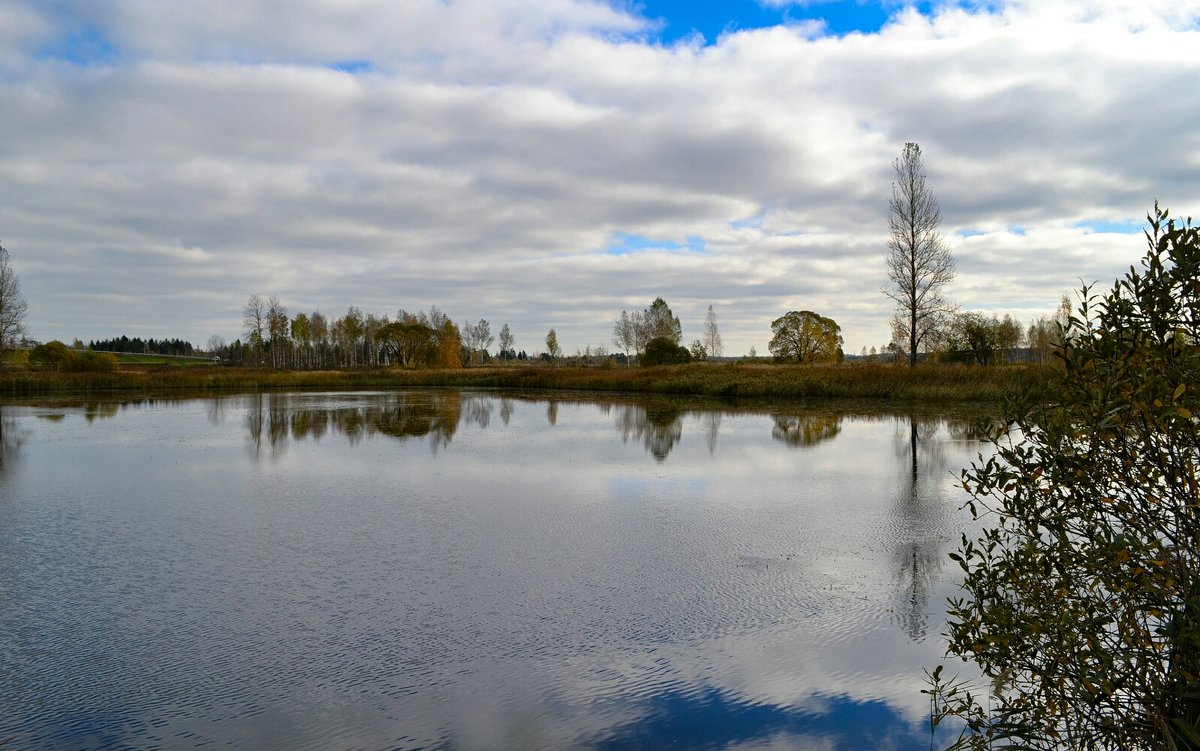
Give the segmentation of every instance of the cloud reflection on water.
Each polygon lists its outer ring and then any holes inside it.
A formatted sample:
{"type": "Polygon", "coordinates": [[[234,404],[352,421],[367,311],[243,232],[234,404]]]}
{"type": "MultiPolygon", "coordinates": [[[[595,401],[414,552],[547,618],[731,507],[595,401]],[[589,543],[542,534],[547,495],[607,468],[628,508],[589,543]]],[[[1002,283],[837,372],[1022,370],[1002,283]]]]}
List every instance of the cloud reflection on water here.
{"type": "MultiPolygon", "coordinates": [[[[235,716],[219,695],[155,718],[161,725],[122,720],[140,733],[198,731],[207,738],[233,740],[271,725],[278,745],[412,748],[656,748],[678,738],[687,747],[724,749],[854,749],[887,746],[905,750],[926,746],[922,669],[942,654],[936,634],[941,603],[953,590],[942,560],[962,526],[953,474],[978,448],[968,421],[837,407],[729,406],[674,399],[504,397],[470,392],[252,395],[200,401],[199,414],[155,407],[155,419],[124,420],[142,408],[62,410],[67,420],[37,428],[30,459],[60,461],[61,442],[38,443],[44,433],[83,442],[74,415],[109,413],[113,419],[90,423],[97,465],[116,468],[155,445],[162,461],[141,468],[136,485],[149,495],[123,522],[131,527],[89,531],[87,548],[38,537],[54,530],[13,529],[12,535],[34,535],[31,549],[71,550],[79,595],[64,612],[42,603],[56,624],[104,614],[119,601],[122,624],[93,647],[113,654],[138,654],[128,639],[149,638],[144,624],[169,623],[180,638],[137,644],[155,658],[146,664],[183,665],[232,683],[245,708],[235,716]],[[134,541],[120,546],[117,559],[94,567],[105,538],[134,541]],[[184,515],[188,525],[154,527],[161,513],[184,515]],[[183,532],[216,535],[220,556],[183,532]],[[184,503],[171,494],[182,473],[192,480],[184,503]],[[121,576],[146,568],[152,581],[126,585],[121,576]],[[193,548],[204,553],[194,560],[172,558],[193,548]],[[89,571],[106,571],[103,581],[88,582],[89,571]],[[198,477],[219,478],[211,493],[198,477]]],[[[135,672],[128,676],[73,674],[80,712],[89,712],[104,734],[113,703],[179,689],[172,671],[135,672]],[[112,700],[85,691],[104,682],[112,700]]],[[[124,520],[106,475],[92,478],[98,491],[71,501],[90,525],[124,520]]],[[[50,592],[61,570],[47,564],[50,592]]]]}
{"type": "MultiPolygon", "coordinates": [[[[927,642],[931,616],[947,593],[941,579],[957,506],[945,500],[965,444],[974,447],[992,425],[975,416],[956,421],[933,416],[768,408],[771,438],[793,448],[811,450],[840,438],[844,421],[891,423],[897,477],[888,482],[891,504],[876,522],[889,549],[885,559],[884,593],[858,583],[848,589],[880,607],[861,634],[853,634],[837,621],[858,606],[853,601],[814,610],[803,623],[794,623],[764,648],[761,632],[741,643],[730,635],[701,648],[662,657],[683,674],[662,685],[709,686],[705,698],[650,692],[654,699],[625,706],[633,714],[600,734],[624,748],[646,730],[646,724],[690,728],[687,715],[704,707],[736,715],[778,715],[777,734],[761,724],[746,737],[726,737],[732,747],[759,741],[790,749],[832,713],[855,717],[893,712],[897,728],[918,725],[925,705],[920,694],[922,675],[910,666],[931,663],[927,642]],[[879,618],[896,624],[911,648],[878,643],[882,629],[879,618]],[[845,666],[866,657],[871,656],[871,668],[863,675],[847,674],[845,666]],[[704,664],[686,665],[698,655],[704,655],[704,664]],[[908,668],[904,680],[894,677],[908,668]]],[[[611,418],[622,443],[640,443],[657,464],[664,463],[685,437],[685,421],[699,423],[710,457],[717,452],[717,440],[725,414],[746,416],[747,410],[689,408],[687,403],[673,400],[505,398],[457,393],[449,394],[403,394],[372,397],[367,404],[336,404],[321,408],[287,405],[295,396],[268,398],[265,421],[290,421],[291,431],[263,431],[296,439],[317,438],[332,429],[356,441],[369,434],[405,440],[429,435],[432,449],[447,446],[461,428],[492,429],[492,413],[499,409],[505,426],[524,406],[545,407],[549,426],[557,425],[563,405],[593,407],[611,418]]],[[[739,555],[739,564],[759,573],[789,571],[800,580],[830,578],[827,566],[739,555]]],[[[523,710],[525,733],[539,724],[532,719],[555,714],[544,707],[523,710]]],[[[571,697],[558,697],[551,703],[578,706],[571,697]]],[[[835,743],[836,748],[859,747],[845,737],[835,743]]],[[[634,664],[628,671],[636,675],[649,667],[634,664]]],[[[556,731],[544,727],[539,731],[562,740],[556,731]]],[[[567,723],[574,728],[582,722],[577,716],[567,723]]],[[[828,601],[840,602],[831,590],[828,601]]],[[[910,742],[909,730],[899,731],[910,742]]],[[[844,564],[831,560],[834,570],[844,564]]]]}

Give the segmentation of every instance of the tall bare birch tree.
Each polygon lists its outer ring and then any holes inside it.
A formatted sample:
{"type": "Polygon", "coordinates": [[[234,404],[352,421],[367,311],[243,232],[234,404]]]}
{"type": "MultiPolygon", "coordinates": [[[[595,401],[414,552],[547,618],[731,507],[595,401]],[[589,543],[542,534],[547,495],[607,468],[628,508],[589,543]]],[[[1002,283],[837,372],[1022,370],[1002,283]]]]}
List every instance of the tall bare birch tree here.
{"type": "Polygon", "coordinates": [[[634,321],[626,311],[622,310],[620,317],[615,320],[613,331],[613,344],[624,350],[626,357],[626,365],[629,366],[631,362],[629,355],[631,348],[634,348],[636,339],[634,327],[634,321]]]}
{"type": "Polygon", "coordinates": [[[928,186],[920,147],[915,143],[906,143],[901,157],[893,163],[895,174],[889,206],[888,276],[893,284],[882,291],[897,304],[897,320],[899,331],[908,342],[908,358],[910,366],[916,364],[918,350],[936,326],[941,315],[952,308],[942,294],[942,289],[955,278],[955,262],[938,231],[941,217],[937,202],[928,186]]]}
{"type": "Polygon", "coordinates": [[[246,346],[250,351],[252,364],[260,365],[268,323],[267,303],[259,294],[255,293],[250,296],[242,308],[243,320],[243,332],[246,338],[246,346]]]}
{"type": "Polygon", "coordinates": [[[717,358],[721,356],[723,352],[723,348],[720,334],[718,328],[716,314],[711,304],[708,306],[704,330],[704,336],[702,340],[708,356],[713,358],[717,358]]]}
{"type": "Polygon", "coordinates": [[[272,366],[276,368],[283,368],[287,363],[287,355],[286,351],[289,328],[287,309],[276,296],[272,295],[268,298],[267,307],[267,328],[270,338],[270,346],[272,366]]]}
{"type": "Polygon", "coordinates": [[[507,362],[510,352],[513,350],[515,339],[507,322],[500,329],[498,342],[501,350],[500,354],[502,359],[507,362]]]}

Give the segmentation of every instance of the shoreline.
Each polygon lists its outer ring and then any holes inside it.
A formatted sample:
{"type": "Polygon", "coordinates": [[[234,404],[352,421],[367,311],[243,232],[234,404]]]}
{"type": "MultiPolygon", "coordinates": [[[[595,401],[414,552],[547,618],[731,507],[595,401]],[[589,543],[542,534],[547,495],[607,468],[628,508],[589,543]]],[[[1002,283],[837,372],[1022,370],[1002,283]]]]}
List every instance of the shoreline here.
{"type": "Polygon", "coordinates": [[[866,399],[898,402],[999,403],[1012,396],[1037,389],[1051,368],[1047,366],[1017,365],[998,366],[922,365],[912,368],[894,365],[759,365],[700,363],[652,368],[521,366],[487,366],[449,370],[372,369],[325,371],[290,371],[253,368],[187,368],[168,366],[138,367],[103,373],[64,373],[28,370],[0,372],[0,397],[20,397],[76,394],[89,395],[114,395],[124,393],[217,393],[301,390],[349,391],[418,388],[474,388],[504,390],[568,392],[590,391],[731,398],[818,399],[866,399]]]}

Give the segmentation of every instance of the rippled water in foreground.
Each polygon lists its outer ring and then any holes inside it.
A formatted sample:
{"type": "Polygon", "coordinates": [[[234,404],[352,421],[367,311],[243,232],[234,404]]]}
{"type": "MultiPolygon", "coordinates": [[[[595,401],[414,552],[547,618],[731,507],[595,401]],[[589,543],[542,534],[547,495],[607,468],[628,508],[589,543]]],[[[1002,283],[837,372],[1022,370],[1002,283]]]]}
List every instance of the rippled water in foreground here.
{"type": "Polygon", "coordinates": [[[940,658],[944,597],[954,594],[954,571],[943,563],[965,523],[955,472],[983,449],[970,420],[795,409],[711,410],[682,400],[554,400],[449,392],[396,394],[287,394],[137,403],[0,406],[0,748],[593,749],[927,749],[930,741],[922,671],[940,658]]]}

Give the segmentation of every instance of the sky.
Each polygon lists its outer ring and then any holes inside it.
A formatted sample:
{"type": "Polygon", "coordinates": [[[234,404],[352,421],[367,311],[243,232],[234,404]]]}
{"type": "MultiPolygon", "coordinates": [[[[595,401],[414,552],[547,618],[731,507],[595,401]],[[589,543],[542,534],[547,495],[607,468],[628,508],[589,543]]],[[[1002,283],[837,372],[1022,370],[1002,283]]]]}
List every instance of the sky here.
{"type": "Polygon", "coordinates": [[[551,327],[565,353],[612,345],[613,320],[662,296],[681,319],[685,343],[699,337],[711,304],[728,355],[767,351],[771,321],[791,310],[812,310],[841,324],[847,353],[887,345],[893,304],[884,294],[887,212],[894,162],[907,142],[919,143],[959,274],[945,292],[961,309],[1013,315],[1026,324],[1083,283],[1109,284],[1145,253],[1144,220],[1156,200],[1180,216],[1200,212],[1200,0],[996,0],[946,3],[756,0],[177,0],[0,0],[0,235],[28,303],[28,335],[42,341],[132,336],[230,341],[242,335],[241,307],[251,294],[276,295],[290,311],[341,316],[351,306],[382,316],[437,306],[456,320],[510,324],[519,351],[540,352],[551,327]]]}

